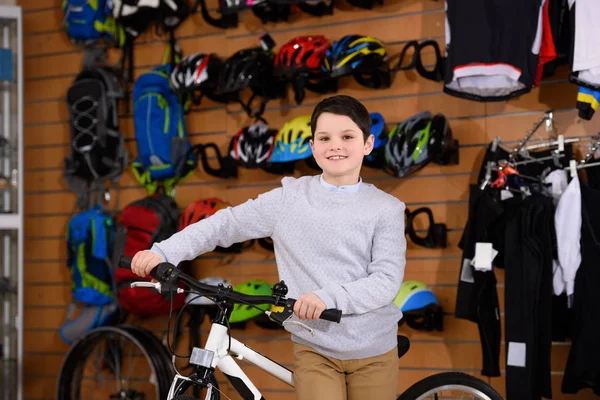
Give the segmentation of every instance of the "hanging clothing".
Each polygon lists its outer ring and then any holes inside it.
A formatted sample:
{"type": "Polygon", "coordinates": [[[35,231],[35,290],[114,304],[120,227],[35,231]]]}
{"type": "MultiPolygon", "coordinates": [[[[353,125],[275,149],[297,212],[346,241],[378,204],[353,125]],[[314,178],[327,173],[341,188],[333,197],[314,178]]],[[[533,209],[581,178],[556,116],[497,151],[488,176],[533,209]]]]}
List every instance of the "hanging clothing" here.
{"type": "Polygon", "coordinates": [[[573,394],[584,388],[591,388],[596,395],[600,396],[600,343],[598,339],[600,330],[600,292],[598,288],[600,284],[600,221],[600,190],[590,188],[585,183],[580,183],[581,193],[582,228],[581,233],[581,252],[582,260],[575,279],[575,290],[573,308],[572,342],[562,384],[562,392],[573,394]]]}
{"type": "Polygon", "coordinates": [[[480,190],[477,185],[471,185],[469,200],[469,217],[459,245],[463,252],[461,271],[459,279],[455,312],[457,318],[467,319],[478,324],[482,348],[482,375],[492,377],[500,376],[500,369],[499,362],[501,335],[500,316],[495,275],[493,271],[478,271],[470,264],[475,254],[475,247],[477,242],[492,242],[494,248],[498,250],[498,241],[495,235],[500,230],[496,228],[496,224],[500,223],[503,210],[500,200],[496,193],[480,190]]]}
{"type": "Polygon", "coordinates": [[[557,267],[554,272],[553,281],[554,292],[557,296],[564,292],[569,296],[573,295],[574,287],[575,277],[581,261],[580,241],[582,224],[581,215],[581,195],[579,177],[575,176],[568,185],[565,191],[559,200],[554,217],[555,227],[557,239],[557,252],[558,260],[557,267]]]}
{"type": "Polygon", "coordinates": [[[454,96],[481,101],[499,101],[519,96],[530,91],[538,69],[538,58],[542,40],[542,5],[544,0],[446,0],[446,42],[447,54],[444,92],[454,96]]]}
{"type": "Polygon", "coordinates": [[[504,255],[505,275],[505,338],[507,354],[506,379],[507,400],[539,400],[543,397],[551,398],[551,371],[550,362],[552,331],[552,253],[548,250],[553,248],[553,224],[554,206],[551,199],[543,196],[530,196],[524,199],[516,197],[504,201],[505,239],[504,255]]]}

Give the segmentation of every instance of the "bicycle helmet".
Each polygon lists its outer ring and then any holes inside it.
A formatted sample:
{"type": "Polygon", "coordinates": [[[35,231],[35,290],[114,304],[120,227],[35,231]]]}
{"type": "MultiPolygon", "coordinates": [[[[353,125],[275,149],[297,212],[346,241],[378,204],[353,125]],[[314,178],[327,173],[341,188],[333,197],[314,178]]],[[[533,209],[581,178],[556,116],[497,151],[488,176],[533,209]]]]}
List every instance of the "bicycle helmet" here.
{"type": "Polygon", "coordinates": [[[394,300],[394,302],[401,310],[403,314],[403,318],[399,322],[400,326],[405,321],[411,328],[424,331],[430,331],[434,330],[443,331],[443,312],[434,293],[422,282],[412,280],[403,282],[399,291],[394,300]]]}
{"type": "Polygon", "coordinates": [[[328,77],[324,72],[324,62],[327,50],[330,46],[329,41],[322,35],[317,35],[313,36],[303,36],[294,38],[282,46],[275,58],[274,69],[274,74],[279,77],[293,81],[296,103],[301,104],[305,96],[304,88],[319,93],[325,93],[331,91],[335,91],[337,87],[336,81],[332,79],[324,79],[328,77]],[[310,79],[317,79],[317,82],[310,82],[310,79]]]}
{"type": "Polygon", "coordinates": [[[268,100],[275,97],[275,88],[272,81],[273,63],[273,55],[270,51],[266,51],[261,47],[243,49],[237,52],[227,59],[221,71],[217,88],[217,94],[237,94],[237,99],[249,116],[260,116],[264,112],[264,108],[268,100]],[[239,97],[239,91],[247,88],[251,88],[253,94],[246,104],[239,97]],[[261,106],[257,112],[253,113],[250,106],[256,96],[262,97],[261,106]]]}
{"type": "MultiPolygon", "coordinates": [[[[262,312],[270,309],[270,305],[266,304],[258,305],[254,306],[245,304],[235,304],[234,306],[229,320],[230,324],[244,323],[262,314],[262,312]]],[[[260,280],[253,280],[248,282],[242,283],[234,287],[234,291],[235,291],[250,295],[268,296],[272,296],[272,288],[267,282],[260,280]]]]}
{"type": "Polygon", "coordinates": [[[372,152],[364,158],[363,163],[366,166],[373,168],[380,168],[384,165],[385,159],[385,145],[388,139],[388,130],[383,116],[378,111],[370,114],[372,123],[371,126],[371,132],[374,136],[374,144],[372,152]]]}
{"type": "Polygon", "coordinates": [[[276,138],[273,153],[271,157],[271,163],[287,163],[310,158],[312,154],[309,142],[312,137],[311,128],[311,115],[302,115],[287,121],[279,131],[276,138]]]}
{"type": "Polygon", "coordinates": [[[330,76],[335,78],[353,74],[355,80],[362,85],[371,88],[376,88],[389,87],[391,83],[391,78],[388,64],[387,63],[387,53],[384,43],[375,37],[358,35],[348,35],[337,41],[333,45],[327,52],[325,62],[325,70],[330,73],[330,76]]]}
{"type": "Polygon", "coordinates": [[[188,205],[184,211],[180,216],[178,230],[180,231],[192,224],[211,216],[219,210],[227,207],[230,205],[219,198],[208,198],[195,201],[188,205]]]}
{"type": "Polygon", "coordinates": [[[183,58],[174,68],[171,74],[170,78],[173,89],[177,94],[182,95],[190,93],[195,104],[200,104],[201,96],[196,96],[194,92],[199,91],[204,95],[216,101],[223,102],[227,102],[228,98],[215,96],[215,92],[219,78],[219,72],[223,66],[223,62],[219,57],[214,54],[197,53],[183,58]]]}
{"type": "Polygon", "coordinates": [[[413,116],[394,127],[390,133],[385,147],[386,171],[399,178],[406,176],[419,170],[432,161],[442,165],[458,163],[458,141],[452,139],[452,133],[449,127],[448,122],[442,114],[438,114],[434,117],[430,112],[423,112],[413,116]]]}
{"type": "Polygon", "coordinates": [[[274,129],[269,129],[268,125],[261,123],[256,123],[241,129],[232,139],[230,143],[229,152],[230,157],[237,162],[247,168],[259,168],[267,165],[273,152],[273,148],[277,131],[274,129]]]}

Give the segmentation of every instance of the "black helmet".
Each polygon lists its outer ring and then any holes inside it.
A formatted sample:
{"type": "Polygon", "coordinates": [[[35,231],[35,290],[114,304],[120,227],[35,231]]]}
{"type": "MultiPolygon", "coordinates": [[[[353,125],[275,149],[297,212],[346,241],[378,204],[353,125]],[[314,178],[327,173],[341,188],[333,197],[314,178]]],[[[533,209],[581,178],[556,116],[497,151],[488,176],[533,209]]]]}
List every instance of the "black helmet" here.
{"type": "Polygon", "coordinates": [[[431,161],[441,165],[452,164],[458,164],[458,141],[452,139],[452,133],[447,120],[442,114],[433,115],[429,112],[423,112],[413,116],[399,124],[390,131],[388,141],[385,146],[386,171],[397,177],[404,177],[421,169],[431,161]]]}
{"type": "Polygon", "coordinates": [[[268,100],[275,97],[274,85],[272,83],[273,62],[274,56],[270,51],[266,51],[260,47],[255,48],[244,49],[237,52],[227,59],[220,74],[217,92],[220,94],[234,94],[244,89],[249,88],[253,91],[253,95],[246,105],[240,100],[240,102],[249,116],[259,116],[264,112],[264,108],[268,100]],[[251,112],[250,105],[255,96],[263,97],[261,107],[255,114],[251,112]]]}

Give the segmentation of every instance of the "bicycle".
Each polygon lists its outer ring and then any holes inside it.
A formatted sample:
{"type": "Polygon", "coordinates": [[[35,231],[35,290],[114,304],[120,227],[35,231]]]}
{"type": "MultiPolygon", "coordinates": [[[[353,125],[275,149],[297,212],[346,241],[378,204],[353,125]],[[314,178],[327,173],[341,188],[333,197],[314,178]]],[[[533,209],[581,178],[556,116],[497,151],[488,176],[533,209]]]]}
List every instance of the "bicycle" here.
{"type": "MultiPolygon", "coordinates": [[[[204,400],[220,400],[222,395],[229,399],[219,388],[215,375],[216,368],[222,372],[243,400],[265,400],[260,391],[232,358],[244,359],[290,386],[294,387],[293,371],[250,348],[229,335],[228,318],[235,303],[251,305],[269,304],[278,308],[263,312],[281,325],[292,324],[297,325],[314,332],[310,327],[298,321],[291,321],[295,299],[285,297],[287,293],[287,287],[283,281],[273,285],[273,296],[254,296],[235,292],[231,287],[207,285],[182,272],[172,264],[162,263],[150,272],[157,282],[144,281],[131,283],[131,287],[144,287],[153,288],[170,299],[176,293],[185,292],[178,285],[183,282],[193,293],[210,298],[220,308],[212,322],[208,337],[204,348],[193,347],[189,362],[196,370],[187,377],[176,371],[166,400],[197,400],[185,392],[194,386],[204,390],[204,400]]],[[[477,400],[503,400],[501,396],[487,383],[471,375],[453,372],[435,374],[416,383],[399,396],[397,400],[422,400],[430,397],[437,400],[441,398],[440,394],[450,390],[458,390],[462,391],[461,400],[466,394],[477,400]]],[[[320,319],[340,323],[343,311],[335,309],[327,309],[321,314],[320,319]]],[[[131,268],[131,258],[122,256],[118,263],[121,268],[131,268]]],[[[399,358],[408,351],[409,343],[408,338],[399,336],[406,345],[402,354],[399,346],[399,358]]],[[[173,356],[173,365],[175,368],[175,356],[173,356]]]]}

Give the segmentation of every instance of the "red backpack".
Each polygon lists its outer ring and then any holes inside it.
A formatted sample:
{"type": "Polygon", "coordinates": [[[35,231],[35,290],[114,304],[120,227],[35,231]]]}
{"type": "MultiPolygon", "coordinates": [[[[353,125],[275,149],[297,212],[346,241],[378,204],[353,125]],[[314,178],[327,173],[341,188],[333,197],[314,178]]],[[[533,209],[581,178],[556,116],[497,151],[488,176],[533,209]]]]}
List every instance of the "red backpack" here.
{"type": "MultiPolygon", "coordinates": [[[[169,196],[162,194],[145,197],[126,206],[121,213],[116,233],[115,246],[115,257],[124,256],[133,257],[138,251],[150,249],[154,243],[168,238],[177,232],[180,211],[174,199],[169,196]]],[[[151,281],[151,276],[141,278],[130,271],[119,267],[115,272],[115,280],[117,288],[118,301],[124,309],[135,316],[146,317],[169,314],[170,302],[161,294],[149,288],[131,288],[130,283],[134,281],[146,280],[151,281]]],[[[173,301],[173,310],[179,310],[185,302],[185,294],[177,294],[173,301]]]]}

